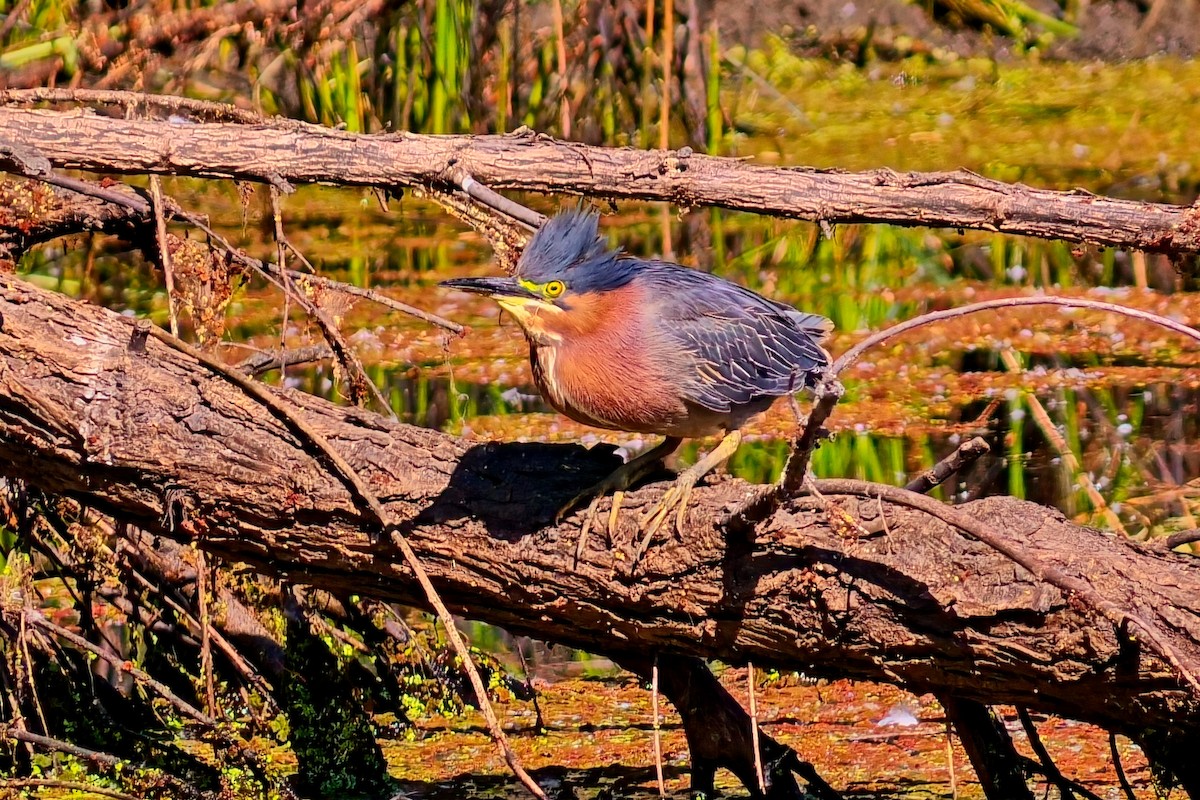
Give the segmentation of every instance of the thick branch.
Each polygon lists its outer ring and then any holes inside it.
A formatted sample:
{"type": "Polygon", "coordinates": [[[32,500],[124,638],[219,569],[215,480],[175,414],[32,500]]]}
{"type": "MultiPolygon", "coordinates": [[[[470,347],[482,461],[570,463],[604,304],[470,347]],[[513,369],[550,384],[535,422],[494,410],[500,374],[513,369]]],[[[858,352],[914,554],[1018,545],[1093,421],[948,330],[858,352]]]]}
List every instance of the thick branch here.
{"type": "Polygon", "coordinates": [[[645,200],[667,200],[682,206],[710,205],[828,223],[876,222],[937,227],[969,228],[1174,253],[1200,252],[1200,212],[1195,208],[1103,198],[1082,191],[1058,192],[1002,183],[966,171],[899,174],[887,169],[858,173],[767,167],[683,151],[652,151],[584,146],[524,131],[502,136],[359,135],[291,121],[247,125],[235,123],[175,124],[169,121],[112,119],[87,113],[24,109],[0,105],[0,139],[46,157],[53,165],[104,172],[186,175],[288,183],[322,182],[381,187],[431,186],[452,191],[462,171],[491,188],[645,200]]]}
{"type": "MultiPolygon", "coordinates": [[[[699,489],[683,540],[655,545],[634,575],[627,560],[637,537],[627,517],[612,549],[592,549],[571,569],[578,519],[553,527],[555,509],[611,468],[613,459],[574,446],[477,444],[388,421],[291,391],[277,395],[342,453],[398,522],[452,609],[520,632],[622,657],[655,651],[802,668],[812,674],[879,680],[989,703],[1008,703],[1094,722],[1141,739],[1155,730],[1172,739],[1200,733],[1200,703],[1181,686],[1173,669],[1078,598],[1068,598],[1000,554],[920,511],[872,498],[827,497],[880,536],[861,536],[825,507],[795,500],[754,527],[747,539],[727,540],[715,523],[752,488],[732,480],[699,489]]],[[[372,538],[372,527],[343,483],[261,403],[185,354],[145,337],[121,317],[0,275],[0,472],[120,515],[155,533],[193,538],[210,552],[327,589],[420,604],[422,595],[396,551],[372,538]]],[[[1192,661],[1200,651],[1200,561],[1132,544],[1068,523],[1056,512],[1015,500],[991,499],[959,508],[1039,561],[1091,586],[1108,600],[1165,630],[1173,649],[1192,661]]],[[[662,491],[653,485],[626,496],[633,517],[662,491]]]]}

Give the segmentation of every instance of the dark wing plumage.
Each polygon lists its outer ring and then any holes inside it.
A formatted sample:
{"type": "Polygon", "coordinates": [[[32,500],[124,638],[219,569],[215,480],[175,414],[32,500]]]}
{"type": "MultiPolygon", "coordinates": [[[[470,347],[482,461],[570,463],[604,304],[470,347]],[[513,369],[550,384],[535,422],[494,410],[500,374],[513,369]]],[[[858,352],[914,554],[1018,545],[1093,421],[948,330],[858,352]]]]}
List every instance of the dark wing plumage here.
{"type": "Polygon", "coordinates": [[[720,413],[762,398],[792,395],[813,384],[818,373],[829,363],[829,355],[820,345],[832,326],[829,320],[768,299],[738,285],[709,274],[662,262],[651,262],[640,273],[637,279],[646,281],[657,310],[656,319],[663,332],[695,357],[683,378],[687,400],[720,413]]]}

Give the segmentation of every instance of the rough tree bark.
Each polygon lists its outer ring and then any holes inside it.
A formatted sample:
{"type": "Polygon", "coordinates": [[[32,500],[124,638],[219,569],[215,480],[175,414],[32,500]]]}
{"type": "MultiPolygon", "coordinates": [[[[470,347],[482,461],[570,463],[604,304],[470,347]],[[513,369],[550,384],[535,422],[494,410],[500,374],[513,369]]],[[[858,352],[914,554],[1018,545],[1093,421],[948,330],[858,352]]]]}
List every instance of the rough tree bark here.
{"type": "MultiPolygon", "coordinates": [[[[81,111],[30,110],[0,105],[0,157],[45,158],[55,166],[108,172],[182,175],[253,180],[284,187],[291,183],[327,182],[388,188],[419,186],[455,189],[466,175],[497,189],[579,194],[595,197],[669,201],[684,207],[710,205],[830,223],[876,222],[937,227],[970,228],[1179,254],[1200,252],[1200,208],[1102,198],[1084,191],[1058,192],[993,181],[966,171],[900,174],[887,169],[860,173],[765,167],[734,159],[693,154],[690,150],[660,151],[597,147],[559,141],[527,131],[501,136],[358,135],[293,121],[273,120],[259,125],[115,119],[81,111]]],[[[0,104],[21,95],[0,92],[0,104]]]]}
{"type": "MultiPolygon", "coordinates": [[[[864,537],[812,500],[797,499],[761,523],[745,539],[726,537],[720,522],[752,489],[730,479],[699,489],[684,537],[656,543],[635,575],[628,566],[635,533],[628,522],[610,548],[597,538],[576,569],[571,564],[579,517],[553,526],[557,506],[612,467],[613,456],[572,446],[474,443],[390,422],[362,410],[340,407],[296,392],[279,395],[339,449],[389,507],[452,609],[512,630],[637,662],[656,652],[800,668],[814,674],[893,682],[919,692],[1021,706],[1090,722],[1132,737],[1178,772],[1193,793],[1200,783],[1186,768],[1186,742],[1200,734],[1200,700],[1183,687],[1170,667],[1084,604],[1043,583],[986,547],[917,512],[871,499],[832,498],[840,507],[886,533],[864,537]]],[[[418,604],[422,597],[396,552],[376,539],[344,485],[273,414],[234,385],[143,332],[130,320],[0,275],[0,473],[118,515],[160,535],[190,539],[214,554],[314,586],[418,604]]],[[[1088,582],[1106,597],[1154,624],[1193,663],[1200,651],[1200,562],[1071,524],[1053,510],[995,497],[962,507],[1048,564],[1088,582]]],[[[662,488],[650,485],[626,498],[632,514],[657,498],[662,488]]]]}

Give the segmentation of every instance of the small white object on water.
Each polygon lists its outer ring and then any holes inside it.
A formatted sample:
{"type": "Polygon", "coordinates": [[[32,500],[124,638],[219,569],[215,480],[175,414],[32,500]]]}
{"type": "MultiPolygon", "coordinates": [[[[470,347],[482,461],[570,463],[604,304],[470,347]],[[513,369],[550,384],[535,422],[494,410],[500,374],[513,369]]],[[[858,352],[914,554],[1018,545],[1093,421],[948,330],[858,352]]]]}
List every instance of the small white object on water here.
{"type": "Polygon", "coordinates": [[[917,726],[921,723],[910,706],[902,704],[898,704],[891,707],[885,715],[876,723],[876,727],[894,726],[907,727],[917,726]]]}

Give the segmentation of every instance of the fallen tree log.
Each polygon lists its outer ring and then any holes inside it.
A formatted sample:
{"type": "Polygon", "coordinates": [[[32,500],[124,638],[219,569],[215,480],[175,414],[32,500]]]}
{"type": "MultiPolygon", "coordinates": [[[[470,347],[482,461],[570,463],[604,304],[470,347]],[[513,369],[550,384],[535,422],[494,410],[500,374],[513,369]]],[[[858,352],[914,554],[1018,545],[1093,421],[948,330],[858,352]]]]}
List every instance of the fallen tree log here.
{"type": "MultiPolygon", "coordinates": [[[[656,543],[635,574],[628,567],[635,534],[628,522],[611,548],[596,540],[577,567],[571,567],[579,517],[554,527],[553,512],[568,498],[611,468],[613,457],[574,446],[467,442],[290,391],[279,393],[298,415],[331,441],[386,505],[454,610],[518,632],[634,661],[656,652],[803,669],[812,674],[892,682],[917,691],[1020,706],[1082,720],[1131,736],[1195,792],[1200,782],[1185,745],[1200,733],[1200,704],[1167,663],[1083,603],[1036,579],[994,551],[917,511],[870,498],[832,497],[837,513],[811,499],[797,498],[741,538],[728,537],[720,523],[754,489],[730,479],[698,490],[684,538],[656,543]],[[844,523],[842,510],[883,533],[870,534],[844,523]]],[[[228,381],[119,316],[0,275],[0,473],[52,493],[66,495],[160,535],[191,540],[214,554],[316,587],[420,604],[423,597],[397,553],[365,522],[349,490],[270,411],[228,381]]],[[[1106,598],[1155,624],[1193,664],[1200,650],[1200,562],[1071,524],[1053,510],[1010,499],[994,498],[961,507],[1041,560],[1093,587],[1106,598]]],[[[631,515],[657,498],[661,488],[652,485],[626,497],[631,515]]]]}
{"type": "MultiPolygon", "coordinates": [[[[261,124],[219,122],[118,119],[81,111],[28,110],[12,105],[38,94],[0,91],[0,158],[45,159],[53,166],[116,173],[179,175],[259,181],[284,189],[292,183],[326,182],[390,189],[419,186],[455,191],[468,176],[493,188],[614,198],[669,201],[684,207],[708,205],[828,223],[882,222],[913,226],[968,228],[1177,254],[1200,252],[1200,208],[1106,198],[1080,191],[1052,191],[991,180],[967,171],[901,174],[887,169],[858,173],[760,166],[737,159],[693,154],[689,148],[673,151],[597,147],[561,141],[529,131],[493,136],[362,135],[288,120],[266,120],[261,124]]],[[[153,97],[130,94],[130,103],[153,103],[153,97]]]]}

